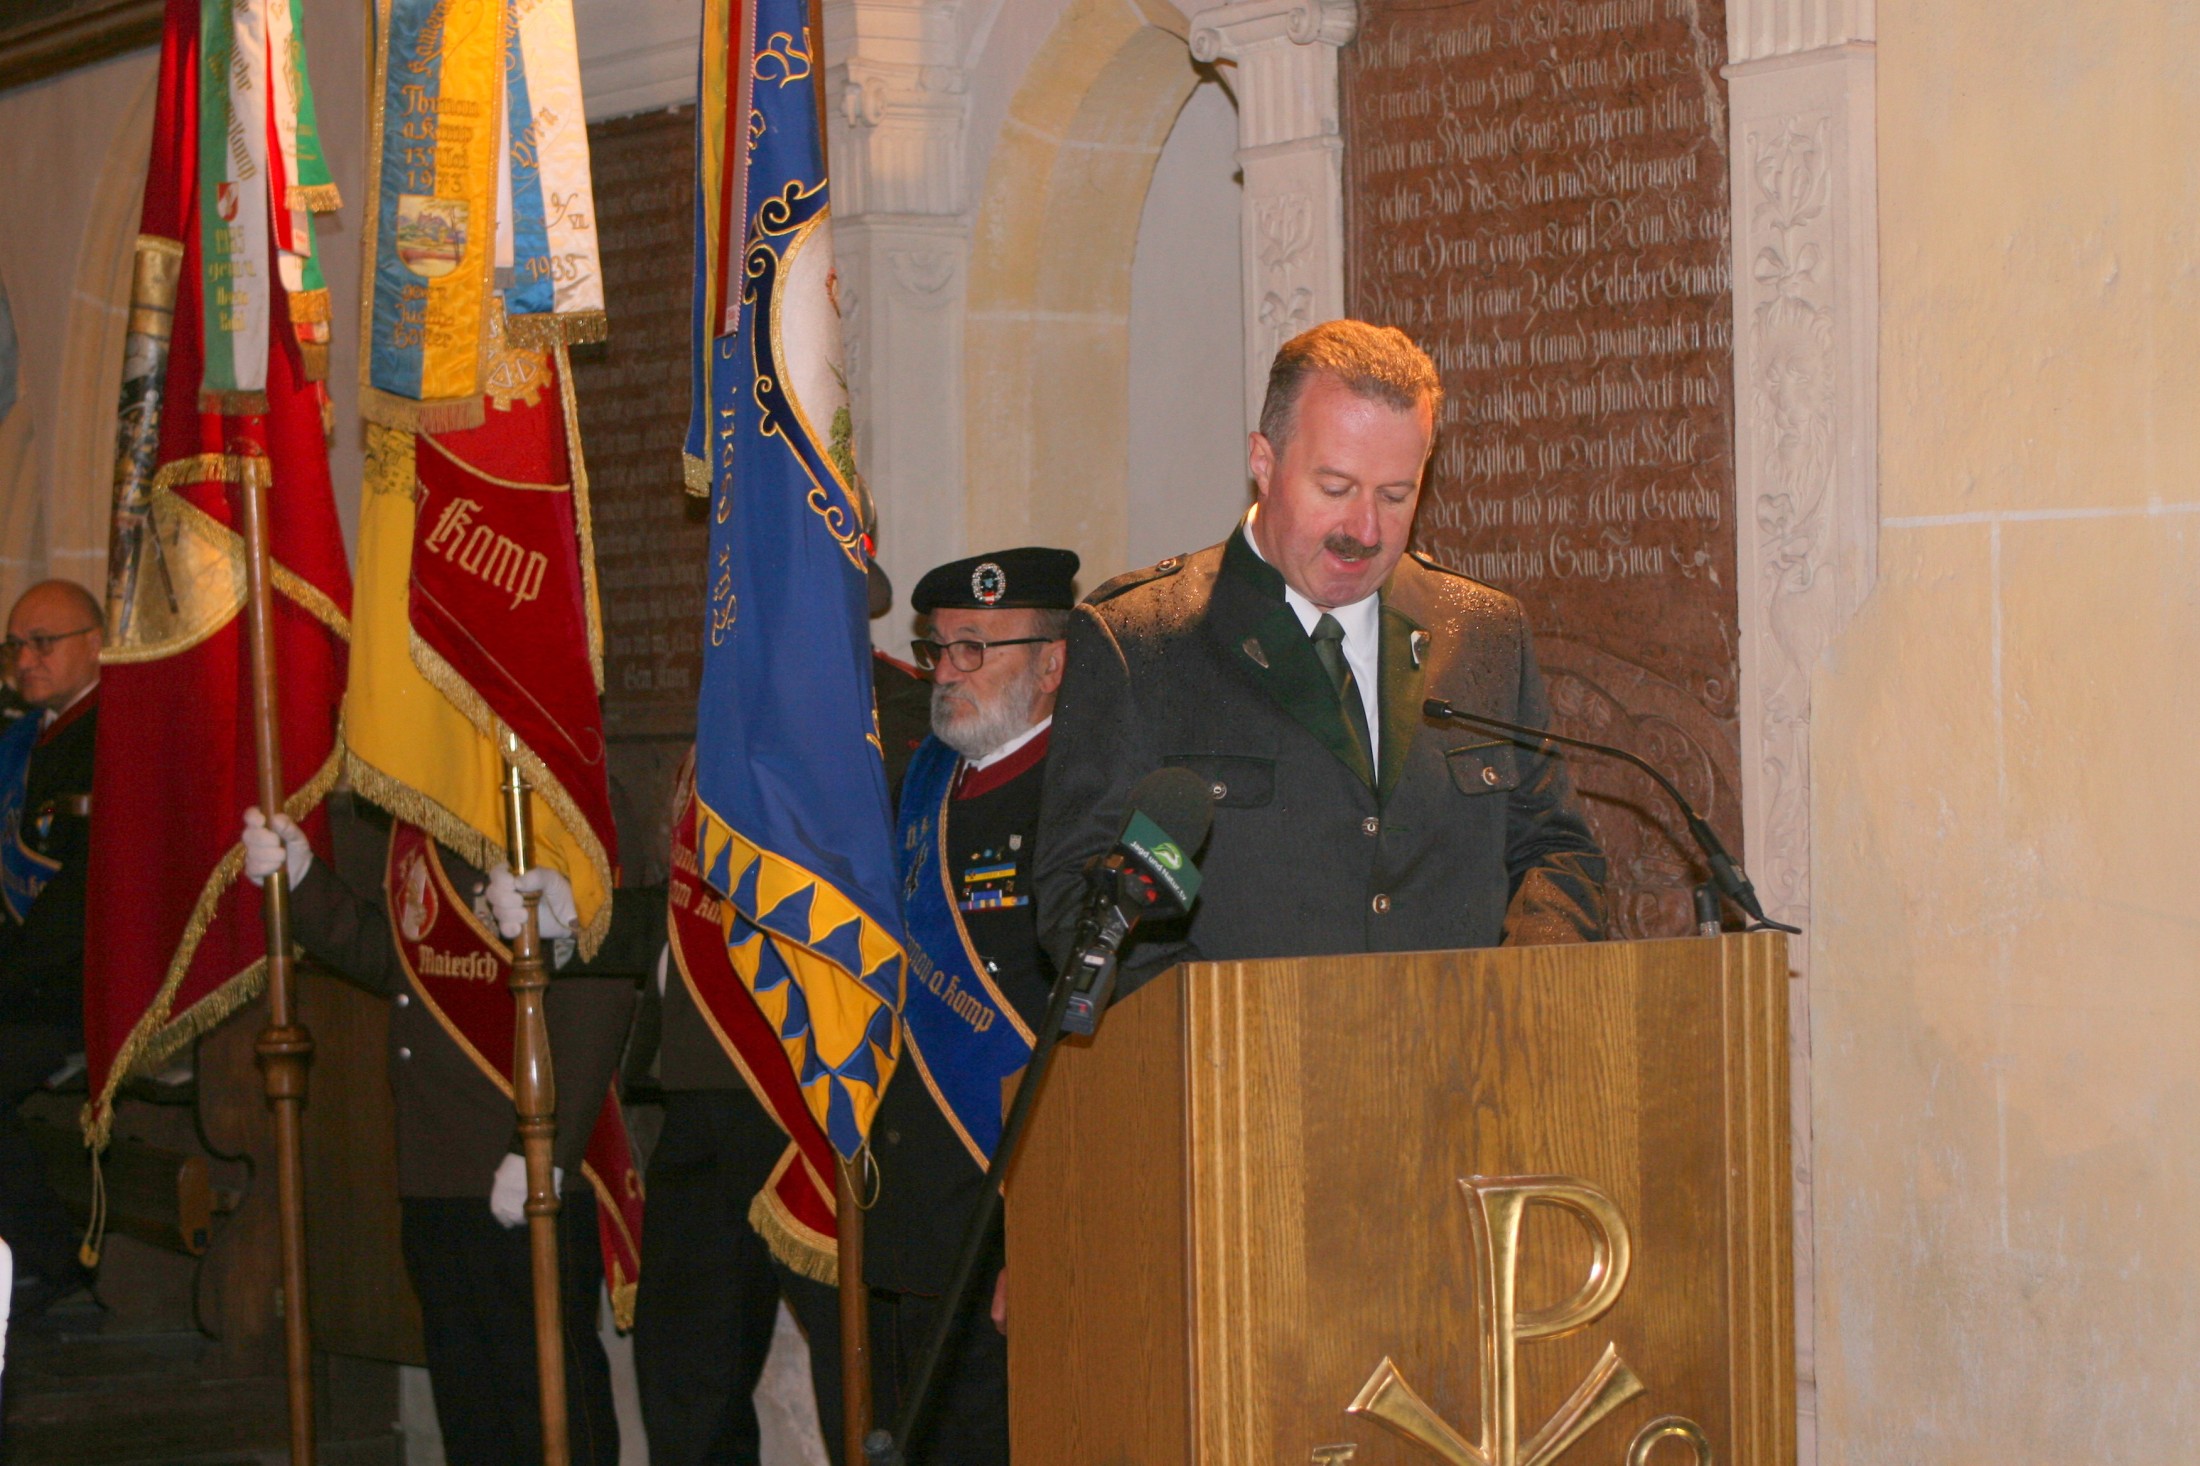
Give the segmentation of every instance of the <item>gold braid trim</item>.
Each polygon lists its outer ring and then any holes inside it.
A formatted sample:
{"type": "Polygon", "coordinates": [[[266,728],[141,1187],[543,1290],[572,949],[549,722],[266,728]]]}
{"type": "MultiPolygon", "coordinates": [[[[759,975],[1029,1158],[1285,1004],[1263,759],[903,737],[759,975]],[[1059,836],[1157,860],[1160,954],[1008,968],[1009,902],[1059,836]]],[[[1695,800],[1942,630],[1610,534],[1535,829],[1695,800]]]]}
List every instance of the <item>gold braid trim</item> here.
{"type": "Polygon", "coordinates": [[[199,396],[199,411],[206,413],[216,413],[226,416],[264,415],[270,411],[270,402],[266,390],[226,392],[202,390],[199,396]]]}
{"type": "Polygon", "coordinates": [[[290,185],[287,191],[286,206],[293,211],[303,210],[318,213],[334,212],[342,208],[338,185],[331,183],[311,185],[290,185]]]}
{"type": "Polygon", "coordinates": [[[485,419],[485,397],[478,395],[422,402],[369,386],[362,386],[358,410],[369,422],[417,433],[435,434],[464,431],[480,427],[485,419]]]}
{"type": "MultiPolygon", "coordinates": [[[[197,948],[214,921],[220,899],[243,871],[242,842],[228,850],[204,884],[158,991],[119,1050],[100,1093],[86,1104],[81,1118],[88,1149],[104,1149],[111,1133],[114,1096],[127,1077],[154,1068],[257,997],[264,983],[266,958],[261,956],[222,983],[180,1015],[170,1018],[170,1008],[195,956],[197,948]]],[[[304,820],[334,787],[347,759],[341,714],[331,750],[311,779],[285,800],[284,811],[294,820],[304,820]]]]}
{"type": "MultiPolygon", "coordinates": [[[[328,379],[330,364],[330,346],[326,343],[321,342],[299,341],[303,378],[310,383],[321,383],[328,379]]],[[[324,436],[329,431],[324,424],[324,436]]]]}
{"type": "Polygon", "coordinates": [[[682,452],[683,482],[687,493],[693,496],[707,498],[711,490],[711,473],[708,465],[704,460],[682,452]]]}
{"type": "Polygon", "coordinates": [[[828,1286],[838,1286],[838,1246],[793,1218],[777,1200],[775,1186],[768,1183],[754,1198],[748,1212],[748,1221],[765,1243],[774,1257],[794,1272],[828,1286]]]}
{"type": "Polygon", "coordinates": [[[507,345],[545,351],[570,345],[608,340],[608,315],[602,308],[564,313],[537,313],[506,317],[503,325],[507,345]]]}
{"type": "Polygon", "coordinates": [[[568,349],[562,344],[556,348],[556,366],[564,410],[584,592],[588,649],[596,690],[600,697],[605,691],[602,620],[592,525],[591,497],[582,444],[568,349]]]}
{"type": "MultiPolygon", "coordinates": [[[[596,873],[606,897],[588,924],[575,933],[583,958],[594,958],[607,934],[611,916],[613,881],[608,854],[567,790],[529,746],[502,723],[488,703],[464,677],[408,626],[410,650],[415,669],[451,702],[494,748],[504,750],[508,732],[518,752],[513,758],[535,793],[564,825],[596,873]]],[[[509,857],[495,842],[483,842],[476,847],[494,852],[488,860],[474,858],[467,845],[447,840],[485,871],[509,857]]]]}
{"type": "Polygon", "coordinates": [[[294,323],[302,322],[315,323],[330,321],[332,316],[331,297],[327,288],[312,290],[302,290],[288,294],[290,317],[294,323]]]}
{"type": "MultiPolygon", "coordinates": [[[[236,531],[174,492],[178,487],[203,483],[249,484],[256,480],[263,491],[272,488],[272,466],[268,459],[259,455],[206,454],[172,461],[162,466],[153,481],[153,490],[176,515],[189,519],[202,534],[224,541],[242,543],[236,531]]],[[[351,638],[348,616],[324,591],[271,556],[272,586],[345,642],[351,638]]],[[[193,646],[228,622],[226,617],[192,642],[193,646]]],[[[189,648],[179,646],[169,654],[189,648]]]]}
{"type": "Polygon", "coordinates": [[[280,562],[271,560],[273,588],[297,605],[336,636],[348,643],[352,634],[348,617],[324,591],[280,562]]]}
{"type": "MultiPolygon", "coordinates": [[[[272,487],[272,468],[268,458],[258,455],[201,454],[169,461],[160,467],[153,480],[152,491],[170,491],[200,483],[248,484],[256,481],[263,490],[272,487]]],[[[234,530],[204,515],[193,506],[193,511],[229,535],[236,534],[234,530]]]]}
{"type": "Polygon", "coordinates": [[[138,234],[135,241],[135,251],[165,255],[180,259],[185,252],[182,242],[162,236],[150,234],[138,234]]]}
{"type": "Polygon", "coordinates": [[[389,812],[395,818],[417,826],[480,870],[491,870],[509,857],[502,843],[488,838],[439,802],[369,763],[354,751],[347,751],[345,773],[354,791],[389,812]]]}
{"type": "MultiPolygon", "coordinates": [[[[590,1184],[598,1201],[599,1227],[614,1228],[624,1241],[627,1251],[638,1261],[640,1256],[639,1241],[633,1234],[610,1186],[591,1163],[584,1161],[581,1169],[584,1177],[590,1184]]],[[[638,1279],[627,1277],[620,1265],[621,1259],[615,1257],[610,1263],[605,1280],[613,1311],[615,1326],[620,1333],[631,1332],[634,1322],[634,1308],[638,1279]]],[[[620,1125],[624,1127],[624,1113],[620,1109],[620,1125]]]]}

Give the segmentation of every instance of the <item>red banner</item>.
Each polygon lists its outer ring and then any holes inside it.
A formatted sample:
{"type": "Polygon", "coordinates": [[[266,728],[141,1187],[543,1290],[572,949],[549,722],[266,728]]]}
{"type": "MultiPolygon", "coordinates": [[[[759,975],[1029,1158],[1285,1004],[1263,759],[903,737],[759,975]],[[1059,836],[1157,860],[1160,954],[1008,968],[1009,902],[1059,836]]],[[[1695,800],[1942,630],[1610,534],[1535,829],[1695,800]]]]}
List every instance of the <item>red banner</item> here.
{"type": "MultiPolygon", "coordinates": [[[[483,1073],[510,1098],[516,1010],[510,991],[511,949],[480,923],[449,881],[434,841],[417,827],[400,823],[393,832],[385,881],[386,907],[395,925],[398,949],[413,990],[430,1013],[483,1073]]],[[[632,1328],[643,1212],[642,1180],[633,1163],[628,1132],[614,1092],[606,1090],[586,1151],[583,1170],[599,1201],[599,1237],[615,1318],[621,1331],[632,1328]]]]}
{"type": "Polygon", "coordinates": [[[337,778],[351,585],[328,472],[324,389],[307,380],[285,293],[274,288],[265,413],[201,414],[203,301],[197,208],[197,0],[170,0],[125,362],[108,600],[110,625],[94,776],[85,973],[85,1033],[93,1099],[86,1116],[88,1135],[103,1138],[115,1087],[131,1072],[149,1070],[258,993],[266,954],[258,890],[241,881],[240,812],[256,800],[251,681],[245,646],[241,525],[235,489],[252,478],[266,486],[286,804],[325,853],[319,802],[337,778]]]}
{"type": "Polygon", "coordinates": [[[491,348],[493,390],[481,428],[415,438],[416,512],[409,607],[412,629],[431,657],[414,652],[425,673],[479,724],[485,714],[512,728],[542,764],[535,785],[547,800],[566,806],[566,824],[594,831],[613,870],[617,865],[599,697],[600,678],[584,482],[580,482],[562,355],[506,346],[498,339],[491,348]]]}
{"type": "Polygon", "coordinates": [[[691,754],[679,777],[676,797],[680,813],[673,836],[668,933],[676,980],[684,982],[725,1051],[757,1099],[791,1140],[767,1185],[751,1203],[750,1221],[778,1258],[799,1273],[829,1283],[837,1281],[837,1256],[832,1148],[798,1086],[779,1037],[732,966],[719,911],[720,896],[699,876],[695,860],[697,815],[691,754]]]}

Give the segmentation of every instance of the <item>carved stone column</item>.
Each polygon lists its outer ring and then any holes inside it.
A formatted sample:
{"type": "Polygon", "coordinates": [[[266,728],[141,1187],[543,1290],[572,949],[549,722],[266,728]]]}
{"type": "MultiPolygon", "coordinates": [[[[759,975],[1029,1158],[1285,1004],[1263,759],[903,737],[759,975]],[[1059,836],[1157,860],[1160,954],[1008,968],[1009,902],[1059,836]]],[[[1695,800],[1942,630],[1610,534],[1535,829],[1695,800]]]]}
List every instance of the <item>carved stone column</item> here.
{"type": "MultiPolygon", "coordinates": [[[[1746,858],[1768,911],[1806,931],[1792,951],[1807,978],[1812,926],[1812,678],[1821,655],[1861,606],[1876,579],[1878,342],[1874,0],[1731,0],[1728,9],[1737,485],[1741,627],[1741,726],[1746,858]]],[[[1801,982],[1791,996],[1800,1457],[1815,1460],[1815,1405],[1809,983],[1801,982]]]]}
{"type": "Polygon", "coordinates": [[[1352,0],[1244,0],[1197,12],[1193,17],[1189,46],[1197,61],[1234,63],[1240,144],[1237,156],[1243,172],[1242,264],[1248,423],[1257,421],[1269,363],[1280,343],[1309,326],[1344,315],[1344,214],[1338,52],[1356,30],[1357,10],[1352,0]]]}
{"type": "MultiPolygon", "coordinates": [[[[964,160],[965,76],[958,63],[953,5],[942,0],[829,0],[825,8],[829,95],[838,103],[828,120],[835,201],[835,245],[858,464],[879,506],[879,553],[903,600],[924,569],[964,553],[962,363],[969,206],[964,160]]],[[[898,614],[874,624],[884,646],[906,656],[907,617],[898,614]]]]}

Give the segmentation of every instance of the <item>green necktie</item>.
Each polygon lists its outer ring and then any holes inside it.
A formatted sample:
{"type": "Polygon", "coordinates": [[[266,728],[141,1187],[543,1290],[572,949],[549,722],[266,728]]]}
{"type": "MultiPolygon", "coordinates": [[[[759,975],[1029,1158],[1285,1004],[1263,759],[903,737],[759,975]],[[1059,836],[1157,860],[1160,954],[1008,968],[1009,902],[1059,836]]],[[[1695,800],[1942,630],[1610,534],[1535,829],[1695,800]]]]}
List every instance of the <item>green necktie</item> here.
{"type": "Polygon", "coordinates": [[[1322,613],[1311,633],[1315,651],[1337,692],[1348,729],[1354,741],[1360,759],[1362,775],[1372,783],[1374,767],[1371,736],[1364,704],[1348,661],[1341,648],[1345,630],[1332,614],[1322,613]]]}

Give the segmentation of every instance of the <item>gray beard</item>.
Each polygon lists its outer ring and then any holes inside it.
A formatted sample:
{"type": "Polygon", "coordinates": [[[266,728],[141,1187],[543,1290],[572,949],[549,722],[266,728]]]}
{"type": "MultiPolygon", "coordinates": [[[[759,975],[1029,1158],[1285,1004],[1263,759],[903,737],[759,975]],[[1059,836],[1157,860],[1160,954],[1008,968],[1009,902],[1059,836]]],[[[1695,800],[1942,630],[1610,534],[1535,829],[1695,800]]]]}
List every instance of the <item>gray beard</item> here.
{"type": "Polygon", "coordinates": [[[934,734],[963,757],[974,762],[989,756],[1032,727],[1037,719],[1032,715],[1040,697],[1039,683],[1043,674],[1036,664],[1004,688],[991,704],[978,704],[966,691],[936,684],[931,698],[931,723],[934,734]]]}

